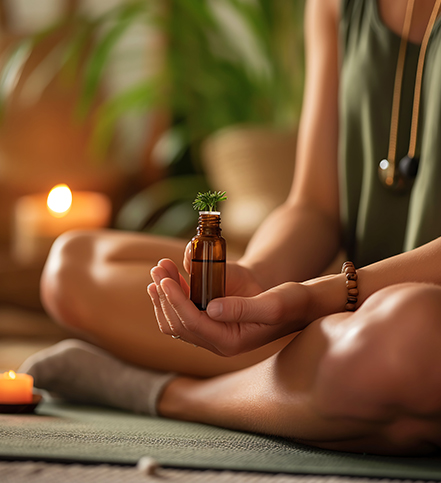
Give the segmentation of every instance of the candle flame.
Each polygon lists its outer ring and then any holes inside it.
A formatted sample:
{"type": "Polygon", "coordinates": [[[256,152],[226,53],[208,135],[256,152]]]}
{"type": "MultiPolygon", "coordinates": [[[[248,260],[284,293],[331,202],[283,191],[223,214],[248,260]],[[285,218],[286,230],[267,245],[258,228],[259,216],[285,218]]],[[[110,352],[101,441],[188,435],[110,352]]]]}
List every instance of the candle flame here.
{"type": "Polygon", "coordinates": [[[62,217],[66,215],[70,209],[72,202],[72,192],[66,184],[59,184],[54,187],[50,192],[47,199],[47,206],[51,214],[56,217],[62,217]]]}
{"type": "Polygon", "coordinates": [[[8,372],[8,375],[10,379],[16,379],[16,374],[15,372],[11,370],[11,371],[8,372]]]}

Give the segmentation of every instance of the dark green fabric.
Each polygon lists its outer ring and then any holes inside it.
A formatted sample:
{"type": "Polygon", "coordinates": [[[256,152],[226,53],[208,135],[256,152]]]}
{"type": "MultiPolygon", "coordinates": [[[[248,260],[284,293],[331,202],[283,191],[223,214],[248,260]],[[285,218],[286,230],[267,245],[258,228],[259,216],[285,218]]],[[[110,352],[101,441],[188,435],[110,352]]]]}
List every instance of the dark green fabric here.
{"type": "Polygon", "coordinates": [[[46,403],[39,406],[37,415],[0,415],[0,459],[27,459],[51,461],[135,464],[141,456],[153,456],[162,466],[221,469],[308,474],[324,474],[424,479],[441,479],[441,458],[394,458],[326,451],[288,442],[283,439],[227,430],[205,425],[142,416],[100,408],[46,403]]]}
{"type": "MultiPolygon", "coordinates": [[[[377,0],[344,0],[340,29],[342,53],[340,93],[340,158],[341,210],[349,256],[359,267],[414,248],[441,236],[441,19],[437,20],[429,42],[424,69],[417,153],[421,158],[417,179],[411,191],[404,194],[392,193],[382,186],[378,178],[378,165],[388,152],[394,79],[400,42],[400,37],[385,25],[379,15],[377,0]]],[[[397,161],[408,153],[412,107],[419,46],[409,42],[404,69],[397,146],[397,161]]]]}

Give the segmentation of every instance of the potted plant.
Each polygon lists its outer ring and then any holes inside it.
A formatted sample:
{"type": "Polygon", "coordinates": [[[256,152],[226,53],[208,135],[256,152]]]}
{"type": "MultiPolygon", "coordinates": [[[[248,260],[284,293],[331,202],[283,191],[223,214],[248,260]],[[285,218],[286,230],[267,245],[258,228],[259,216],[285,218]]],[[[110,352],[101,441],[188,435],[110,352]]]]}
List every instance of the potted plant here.
{"type": "MultiPolygon", "coordinates": [[[[231,135],[251,147],[268,132],[267,151],[271,163],[273,157],[284,158],[288,156],[273,153],[270,144],[283,144],[282,152],[289,151],[292,157],[292,146],[301,103],[303,82],[303,0],[288,2],[284,0],[218,0],[214,2],[207,0],[128,0],[98,16],[73,15],[51,30],[69,27],[70,37],[65,43],[58,64],[54,63],[54,74],[61,71],[65,73],[81,71],[80,92],[77,113],[83,116],[96,106],[96,99],[101,95],[107,68],[118,43],[132,23],[143,22],[159,30],[162,40],[163,61],[155,75],[141,80],[123,91],[102,101],[96,110],[96,124],[92,140],[93,149],[104,158],[118,134],[118,124],[121,116],[134,111],[153,111],[166,114],[167,124],[153,150],[153,156],[168,164],[169,175],[208,175],[209,185],[215,185],[220,173],[235,170],[231,149],[227,154],[229,165],[223,168],[220,145],[224,142],[231,146],[231,135]],[[257,135],[249,127],[258,126],[257,135]],[[245,133],[241,139],[239,131],[245,133]]],[[[248,168],[243,167],[244,176],[249,178],[260,171],[255,155],[241,155],[242,160],[248,157],[250,164],[248,168]]],[[[226,186],[219,186],[228,191],[231,210],[235,207],[236,190],[226,186]]],[[[40,33],[31,39],[26,39],[29,45],[38,45],[42,37],[40,33]]],[[[224,216],[224,227],[228,227],[228,212],[224,216]]],[[[142,228],[134,223],[123,226],[142,228]]],[[[171,200],[169,206],[175,206],[176,200],[171,200]]],[[[205,186],[198,185],[198,190],[205,190],[205,186]]]]}

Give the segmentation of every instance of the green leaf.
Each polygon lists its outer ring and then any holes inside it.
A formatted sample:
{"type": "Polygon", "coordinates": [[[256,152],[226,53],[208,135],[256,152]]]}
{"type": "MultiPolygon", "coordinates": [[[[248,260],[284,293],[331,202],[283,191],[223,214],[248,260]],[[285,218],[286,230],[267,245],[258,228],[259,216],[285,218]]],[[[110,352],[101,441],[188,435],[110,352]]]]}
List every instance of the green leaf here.
{"type": "Polygon", "coordinates": [[[82,60],[87,49],[88,43],[90,43],[92,36],[96,27],[97,23],[87,18],[79,18],[74,21],[73,32],[67,42],[63,58],[63,68],[62,72],[64,80],[72,80],[79,72],[82,60]]]}
{"type": "MultiPolygon", "coordinates": [[[[255,3],[245,2],[241,0],[228,0],[243,20],[248,26],[253,34],[257,43],[267,56],[271,51],[271,31],[269,22],[272,18],[271,11],[271,7],[265,6],[266,2],[259,2],[255,3]]],[[[270,0],[273,2],[276,0],[270,0]]],[[[270,4],[272,7],[273,3],[270,4]]]]}
{"type": "Polygon", "coordinates": [[[226,192],[216,191],[213,192],[210,190],[204,193],[199,192],[196,197],[193,203],[193,209],[201,211],[216,211],[217,203],[223,201],[227,199],[226,192]]]}
{"type": "Polygon", "coordinates": [[[8,98],[14,90],[20,78],[24,66],[32,51],[32,39],[28,39],[17,44],[12,50],[0,74],[0,113],[3,114],[6,102],[8,98]]]}
{"type": "Polygon", "coordinates": [[[137,2],[124,6],[114,19],[114,24],[103,36],[97,43],[95,47],[90,54],[85,71],[83,93],[79,105],[79,113],[81,117],[84,117],[90,109],[92,103],[96,95],[109,59],[115,46],[125,32],[144,10],[143,2],[137,2]]]}
{"type": "Polygon", "coordinates": [[[203,29],[210,29],[218,27],[218,23],[212,11],[209,7],[206,1],[202,0],[194,1],[196,0],[179,0],[179,7],[183,13],[185,13],[189,20],[190,20],[197,26],[203,29]]]}
{"type": "Polygon", "coordinates": [[[97,123],[92,140],[92,148],[95,153],[102,156],[110,144],[117,123],[121,116],[129,112],[137,112],[146,110],[156,103],[158,96],[158,88],[155,81],[145,82],[135,85],[102,104],[98,110],[97,123]]]}

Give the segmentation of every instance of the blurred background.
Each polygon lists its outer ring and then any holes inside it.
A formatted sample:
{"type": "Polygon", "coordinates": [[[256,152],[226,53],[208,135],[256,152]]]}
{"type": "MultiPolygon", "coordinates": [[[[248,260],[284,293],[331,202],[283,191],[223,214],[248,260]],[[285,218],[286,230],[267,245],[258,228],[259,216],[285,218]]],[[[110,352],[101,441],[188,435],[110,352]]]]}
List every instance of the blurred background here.
{"type": "Polygon", "coordinates": [[[40,346],[42,336],[54,342],[65,335],[51,323],[40,304],[38,282],[51,244],[58,234],[72,228],[109,228],[185,238],[193,237],[198,217],[190,204],[198,191],[210,189],[227,191],[228,200],[222,208],[222,228],[230,250],[239,255],[263,218],[288,195],[295,159],[296,132],[302,100],[304,69],[303,44],[303,22],[304,0],[37,0],[0,0],[0,369],[14,352],[17,361],[40,346]],[[59,183],[69,186],[74,200],[70,208],[46,207],[49,191],[59,183]],[[14,341],[25,339],[29,344],[20,351],[14,341]]]}

